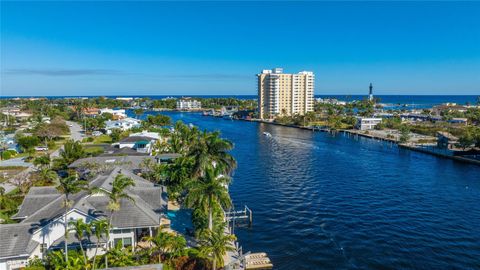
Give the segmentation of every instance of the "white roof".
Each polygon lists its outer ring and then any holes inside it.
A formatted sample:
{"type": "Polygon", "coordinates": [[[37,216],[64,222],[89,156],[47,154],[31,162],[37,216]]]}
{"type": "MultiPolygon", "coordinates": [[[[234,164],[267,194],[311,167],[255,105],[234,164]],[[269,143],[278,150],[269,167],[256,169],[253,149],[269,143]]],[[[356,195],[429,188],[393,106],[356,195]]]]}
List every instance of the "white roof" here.
{"type": "Polygon", "coordinates": [[[130,134],[130,137],[139,136],[147,137],[158,140],[159,138],[160,140],[160,136],[158,132],[154,132],[142,131],[142,132],[130,134]]]}

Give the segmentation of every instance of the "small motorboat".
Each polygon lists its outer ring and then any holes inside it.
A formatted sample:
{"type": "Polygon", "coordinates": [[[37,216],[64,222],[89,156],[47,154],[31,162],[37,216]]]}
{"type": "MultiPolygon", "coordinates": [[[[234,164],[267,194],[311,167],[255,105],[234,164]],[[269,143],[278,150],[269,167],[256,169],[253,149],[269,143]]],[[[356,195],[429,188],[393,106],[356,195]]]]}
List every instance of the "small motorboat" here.
{"type": "Polygon", "coordinates": [[[268,132],[263,132],[263,136],[264,135],[267,137],[271,137],[272,135],[268,132]]]}

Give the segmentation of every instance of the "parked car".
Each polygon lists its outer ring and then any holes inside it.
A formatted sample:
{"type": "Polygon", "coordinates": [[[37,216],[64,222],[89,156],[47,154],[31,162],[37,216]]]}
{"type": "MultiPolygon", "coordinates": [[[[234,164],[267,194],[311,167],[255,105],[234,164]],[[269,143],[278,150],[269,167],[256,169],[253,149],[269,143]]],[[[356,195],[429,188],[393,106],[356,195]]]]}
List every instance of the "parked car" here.
{"type": "Polygon", "coordinates": [[[96,136],[95,137],[103,135],[103,133],[99,131],[93,131],[92,134],[92,136],[96,136]]]}
{"type": "Polygon", "coordinates": [[[48,151],[48,147],[40,146],[38,146],[34,148],[36,149],[34,150],[39,151],[48,151]]]}

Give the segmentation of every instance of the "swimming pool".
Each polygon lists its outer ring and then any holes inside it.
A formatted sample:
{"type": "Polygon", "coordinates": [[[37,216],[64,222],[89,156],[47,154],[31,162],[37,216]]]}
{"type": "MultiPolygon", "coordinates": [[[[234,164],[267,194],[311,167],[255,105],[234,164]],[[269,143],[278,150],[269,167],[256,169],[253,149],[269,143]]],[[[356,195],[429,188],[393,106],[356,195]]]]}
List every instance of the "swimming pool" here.
{"type": "Polygon", "coordinates": [[[183,234],[186,234],[188,229],[193,232],[193,225],[191,221],[191,210],[187,209],[181,209],[175,211],[171,210],[167,211],[167,217],[170,219],[171,223],[171,228],[176,231],[183,234]]]}

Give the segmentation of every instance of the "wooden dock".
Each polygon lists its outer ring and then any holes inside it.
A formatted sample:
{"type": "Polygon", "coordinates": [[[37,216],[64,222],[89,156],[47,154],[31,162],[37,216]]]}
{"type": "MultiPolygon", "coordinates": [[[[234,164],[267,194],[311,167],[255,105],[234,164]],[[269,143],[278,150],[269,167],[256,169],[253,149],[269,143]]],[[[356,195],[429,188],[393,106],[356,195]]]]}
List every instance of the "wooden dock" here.
{"type": "Polygon", "coordinates": [[[248,254],[244,256],[245,262],[245,269],[272,269],[273,265],[271,261],[268,257],[266,253],[260,252],[262,253],[254,253],[248,254]]]}

